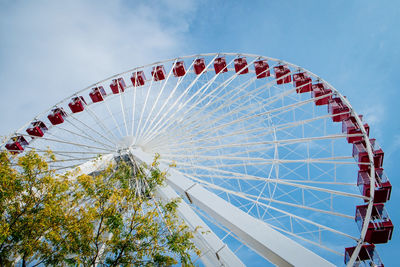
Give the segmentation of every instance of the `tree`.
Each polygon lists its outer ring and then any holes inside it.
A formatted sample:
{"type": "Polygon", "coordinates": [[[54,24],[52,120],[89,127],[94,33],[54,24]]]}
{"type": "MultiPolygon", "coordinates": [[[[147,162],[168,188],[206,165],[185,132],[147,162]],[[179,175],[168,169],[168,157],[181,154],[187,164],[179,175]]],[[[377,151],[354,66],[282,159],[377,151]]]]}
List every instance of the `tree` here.
{"type": "MultiPolygon", "coordinates": [[[[10,264],[14,260],[20,258],[24,266],[32,259],[43,250],[45,244],[43,238],[58,225],[63,224],[64,215],[63,212],[66,208],[68,204],[68,195],[64,194],[69,190],[70,182],[64,178],[56,179],[54,171],[49,170],[46,160],[32,151],[14,161],[11,155],[5,152],[0,152],[0,212],[1,216],[0,221],[0,265],[10,264]]],[[[48,160],[53,159],[53,155],[49,153],[45,155],[48,160]]]]}
{"type": "Polygon", "coordinates": [[[144,266],[162,266],[174,264],[178,260],[184,265],[192,265],[191,255],[199,252],[191,241],[193,234],[186,225],[177,218],[178,198],[165,203],[154,197],[157,187],[163,185],[167,174],[158,169],[157,157],[151,166],[140,165],[127,155],[103,170],[90,174],[80,174],[78,170],[59,175],[50,170],[45,160],[54,159],[50,152],[45,158],[31,151],[20,157],[15,165],[11,155],[1,152],[0,186],[0,209],[1,215],[0,238],[0,266],[21,257],[23,264],[70,265],[95,265],[100,263],[109,266],[125,265],[144,266]]]}

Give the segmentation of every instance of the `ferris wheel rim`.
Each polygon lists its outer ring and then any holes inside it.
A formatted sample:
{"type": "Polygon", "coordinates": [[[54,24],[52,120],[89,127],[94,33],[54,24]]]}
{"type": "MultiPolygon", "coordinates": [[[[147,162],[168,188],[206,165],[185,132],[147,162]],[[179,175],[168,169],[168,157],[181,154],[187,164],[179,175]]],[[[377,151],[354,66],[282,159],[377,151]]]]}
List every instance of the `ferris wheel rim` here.
{"type": "MultiPolygon", "coordinates": [[[[21,133],[31,122],[48,113],[51,109],[69,101],[73,97],[77,97],[81,93],[86,91],[102,83],[126,74],[149,67],[156,66],[160,64],[164,64],[170,62],[175,62],[181,59],[194,59],[202,57],[211,56],[217,57],[220,56],[249,57],[276,62],[274,63],[288,65],[294,69],[305,72],[317,80],[329,86],[333,93],[341,99],[350,109],[350,114],[353,115],[359,126],[366,144],[367,153],[369,158],[371,171],[370,180],[371,187],[370,196],[368,203],[368,207],[366,215],[366,218],[371,218],[375,187],[375,171],[373,161],[373,154],[367,132],[361,120],[347,99],[334,87],[329,83],[310,71],[297,65],[281,60],[269,57],[244,53],[226,53],[222,52],[220,53],[211,53],[197,54],[173,58],[133,68],[128,70],[111,76],[103,80],[97,82],[76,92],[70,96],[63,99],[42,113],[35,116],[33,120],[30,121],[13,133],[9,134],[0,146],[3,149],[6,142],[13,136],[18,133],[21,133]]],[[[355,252],[349,264],[353,262],[359,250],[364,243],[365,236],[368,226],[368,220],[365,220],[363,225],[355,252]]],[[[90,103],[89,106],[94,103],[90,103]]]]}

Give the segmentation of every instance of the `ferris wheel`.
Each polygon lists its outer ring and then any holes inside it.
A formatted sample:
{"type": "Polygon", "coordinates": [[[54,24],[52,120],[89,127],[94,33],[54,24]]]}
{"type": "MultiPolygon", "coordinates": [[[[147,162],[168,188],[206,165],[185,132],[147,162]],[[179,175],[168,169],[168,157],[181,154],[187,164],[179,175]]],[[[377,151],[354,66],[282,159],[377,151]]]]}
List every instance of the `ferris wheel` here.
{"type": "Polygon", "coordinates": [[[31,149],[44,154],[50,148],[57,157],[50,164],[53,169],[62,172],[78,167],[91,169],[100,154],[105,161],[129,153],[138,161],[149,162],[157,152],[160,156],[160,165],[163,169],[172,164],[177,166],[169,170],[166,188],[159,188],[159,197],[168,199],[180,195],[184,200],[178,213],[190,227],[202,226],[208,233],[196,233],[194,242],[202,252],[198,260],[209,266],[242,266],[248,264],[249,256],[260,261],[266,260],[280,266],[320,266],[373,264],[383,267],[375,245],[389,242],[394,227],[383,205],[390,199],[391,185],[383,170],[383,152],[375,140],[369,137],[369,127],[353,109],[348,100],[330,84],[315,74],[303,68],[281,60],[257,55],[230,53],[214,53],[180,57],[135,68],[100,81],[58,102],[13,133],[0,147],[17,155],[31,149]]]}

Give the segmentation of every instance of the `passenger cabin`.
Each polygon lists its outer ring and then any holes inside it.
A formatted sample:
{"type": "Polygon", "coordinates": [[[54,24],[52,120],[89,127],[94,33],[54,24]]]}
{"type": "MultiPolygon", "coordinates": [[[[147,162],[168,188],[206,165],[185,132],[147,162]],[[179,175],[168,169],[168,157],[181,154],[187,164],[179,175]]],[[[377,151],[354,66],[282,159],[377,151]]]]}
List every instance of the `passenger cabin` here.
{"type": "Polygon", "coordinates": [[[6,149],[10,151],[11,154],[17,154],[23,152],[25,147],[29,144],[26,140],[22,135],[17,135],[19,136],[12,137],[5,146],[6,149]]]}
{"type": "Polygon", "coordinates": [[[99,102],[103,101],[105,96],[106,96],[106,93],[102,85],[98,87],[92,88],[92,90],[89,95],[92,100],[93,103],[99,102]]]}
{"type": "Polygon", "coordinates": [[[291,72],[287,65],[280,65],[274,67],[275,77],[277,80],[277,85],[289,83],[292,81],[292,78],[290,74],[291,72]]]}
{"type": "Polygon", "coordinates": [[[335,116],[332,116],[332,120],[335,122],[339,122],[349,118],[350,114],[350,109],[343,101],[340,97],[335,97],[331,99],[328,104],[328,112],[335,116]]]}
{"type": "Polygon", "coordinates": [[[332,90],[328,88],[326,88],[325,84],[321,83],[316,83],[311,86],[312,91],[311,92],[312,97],[314,98],[318,98],[319,99],[315,99],[315,103],[317,106],[322,105],[327,105],[332,98],[332,90]],[[322,97],[326,95],[328,96],[324,97],[322,97]]]}
{"type": "MultiPolygon", "coordinates": [[[[342,133],[346,133],[347,135],[360,134],[360,136],[347,136],[347,139],[348,143],[353,143],[357,141],[361,141],[363,137],[361,134],[362,134],[361,130],[357,122],[355,117],[351,115],[350,117],[342,121],[342,133]]],[[[369,125],[365,122],[364,127],[367,133],[367,136],[369,136],[369,125]]],[[[362,121],[362,115],[359,115],[359,116],[362,121]]]]}
{"type": "Polygon", "coordinates": [[[176,62],[174,66],[173,71],[175,77],[181,77],[185,75],[186,74],[186,70],[185,66],[184,61],[179,61],[177,62],[176,62]]]}
{"type": "Polygon", "coordinates": [[[111,84],[110,85],[111,91],[112,89],[113,94],[117,94],[124,91],[126,87],[126,85],[123,79],[124,78],[116,78],[118,79],[113,79],[111,84]]]}
{"type": "MultiPolygon", "coordinates": [[[[382,203],[386,202],[390,199],[391,191],[392,187],[390,182],[383,170],[383,168],[375,168],[375,182],[374,199],[374,203],[382,203]]],[[[359,170],[358,175],[357,184],[359,188],[362,195],[370,198],[370,169],[366,170],[359,170]]]]}
{"type": "Polygon", "coordinates": [[[243,58],[238,58],[234,60],[234,62],[235,72],[239,75],[243,74],[247,74],[249,72],[247,64],[247,61],[245,57],[241,57],[243,58]]]}
{"type": "MultiPolygon", "coordinates": [[[[356,161],[359,162],[359,166],[360,170],[366,170],[369,168],[369,164],[362,164],[365,163],[370,163],[366,147],[366,144],[364,140],[362,140],[353,143],[353,150],[352,154],[356,161]]],[[[373,158],[375,168],[382,168],[383,163],[384,153],[383,151],[374,139],[370,139],[370,142],[372,146],[373,158]]]]}
{"type": "Polygon", "coordinates": [[[145,77],[144,71],[137,71],[132,74],[131,79],[132,85],[136,87],[137,86],[143,86],[145,83],[146,78],[145,77]]]}
{"type": "MultiPolygon", "coordinates": [[[[386,243],[391,239],[393,231],[394,226],[387,213],[383,203],[373,204],[371,216],[368,227],[365,237],[365,241],[371,244],[375,244],[386,243]]],[[[366,215],[368,205],[361,205],[356,207],[356,213],[355,220],[360,230],[361,231],[366,215]]]]}
{"type": "Polygon", "coordinates": [[[81,96],[77,97],[72,98],[69,104],[69,107],[73,113],[75,113],[82,112],[84,109],[84,105],[88,105],[87,104],[83,97],[81,96]]]}
{"type": "Polygon", "coordinates": [[[159,66],[154,66],[151,72],[152,78],[153,76],[154,81],[160,81],[165,79],[166,77],[166,73],[163,65],[157,65],[159,66]]]}
{"type": "Polygon", "coordinates": [[[266,60],[259,60],[254,62],[255,71],[257,79],[269,77],[270,75],[270,69],[268,64],[266,60]]]}
{"type": "Polygon", "coordinates": [[[39,137],[43,137],[45,132],[48,130],[44,122],[40,121],[36,121],[31,123],[31,127],[29,127],[26,131],[30,136],[39,137]]]}
{"type": "MultiPolygon", "coordinates": [[[[359,253],[356,259],[354,267],[355,266],[369,266],[380,267],[384,267],[384,265],[381,260],[377,252],[374,244],[366,244],[361,246],[359,253]]],[[[345,258],[344,260],[346,265],[350,260],[350,259],[353,254],[356,247],[347,247],[349,248],[345,248],[345,258]]]]}
{"type": "Polygon", "coordinates": [[[228,71],[225,57],[219,57],[214,60],[214,66],[215,72],[216,74],[223,73],[228,71]]]}
{"type": "Polygon", "coordinates": [[[60,124],[64,122],[64,119],[67,115],[63,108],[56,108],[51,111],[51,112],[48,116],[49,121],[54,125],[56,125],[60,124]]]}
{"type": "Polygon", "coordinates": [[[197,75],[201,74],[206,67],[205,65],[205,61],[204,58],[198,58],[200,59],[196,59],[193,66],[195,74],[197,75]]]}
{"type": "Polygon", "coordinates": [[[297,73],[293,74],[293,81],[296,88],[296,92],[298,93],[302,93],[309,92],[312,90],[312,80],[307,73],[303,72],[299,73],[297,73]]]}

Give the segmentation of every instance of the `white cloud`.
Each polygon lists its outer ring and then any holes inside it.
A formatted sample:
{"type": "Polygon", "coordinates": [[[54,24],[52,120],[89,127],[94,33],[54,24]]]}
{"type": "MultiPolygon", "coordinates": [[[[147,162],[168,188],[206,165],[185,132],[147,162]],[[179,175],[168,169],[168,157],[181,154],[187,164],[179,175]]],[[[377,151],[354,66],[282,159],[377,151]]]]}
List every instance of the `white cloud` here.
{"type": "Polygon", "coordinates": [[[3,39],[0,45],[0,77],[1,81],[0,96],[3,101],[0,107],[0,135],[6,135],[58,101],[78,90],[118,72],[155,61],[180,55],[187,44],[183,39],[188,30],[191,17],[196,8],[195,2],[190,0],[177,2],[168,0],[159,2],[147,1],[44,1],[3,2],[0,13],[0,33],[3,39]]]}
{"type": "Polygon", "coordinates": [[[394,136],[393,145],[396,149],[397,148],[400,147],[400,134],[398,134],[394,136]]]}
{"type": "Polygon", "coordinates": [[[395,134],[391,140],[390,139],[389,147],[388,145],[386,150],[385,148],[385,157],[387,158],[391,158],[393,153],[394,154],[395,154],[399,152],[400,146],[400,134],[395,134]]]}
{"type": "Polygon", "coordinates": [[[362,114],[363,116],[363,121],[367,123],[370,127],[370,137],[372,138],[376,138],[378,141],[383,139],[383,133],[381,129],[382,129],[385,122],[386,110],[384,105],[380,101],[376,101],[370,105],[366,105],[358,111],[357,110],[358,114],[362,114]]]}

